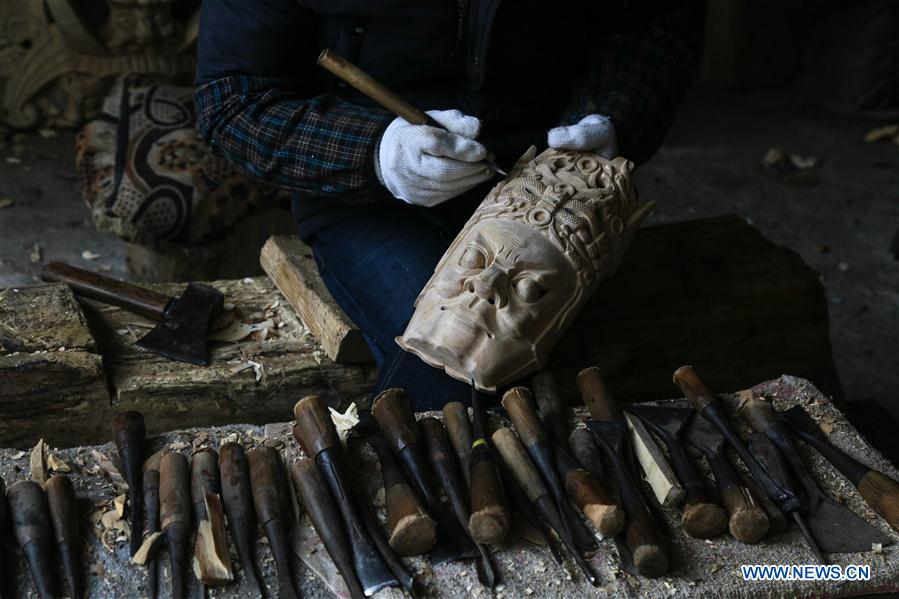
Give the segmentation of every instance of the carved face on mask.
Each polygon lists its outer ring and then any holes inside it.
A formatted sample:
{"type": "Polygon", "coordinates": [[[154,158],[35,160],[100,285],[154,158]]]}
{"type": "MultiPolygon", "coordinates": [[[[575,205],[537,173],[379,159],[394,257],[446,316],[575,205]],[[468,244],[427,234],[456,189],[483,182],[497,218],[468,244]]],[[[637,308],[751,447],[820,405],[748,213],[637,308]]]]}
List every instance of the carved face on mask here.
{"type": "Polygon", "coordinates": [[[549,351],[598,282],[615,268],[633,231],[648,212],[648,206],[638,206],[629,178],[632,165],[620,158],[611,163],[593,154],[548,150],[535,158],[533,149],[522,158],[507,179],[492,190],[451,245],[416,302],[416,310],[399,344],[425,361],[486,391],[540,369],[549,351]]]}

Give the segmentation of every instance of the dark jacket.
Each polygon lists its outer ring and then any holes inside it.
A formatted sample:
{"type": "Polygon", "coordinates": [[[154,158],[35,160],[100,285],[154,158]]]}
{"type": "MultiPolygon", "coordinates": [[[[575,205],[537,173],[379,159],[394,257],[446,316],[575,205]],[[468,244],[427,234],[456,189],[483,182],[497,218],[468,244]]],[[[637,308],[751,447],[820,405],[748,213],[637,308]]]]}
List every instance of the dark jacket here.
{"type": "Polygon", "coordinates": [[[455,108],[483,119],[481,139],[502,164],[508,165],[531,144],[544,145],[546,129],[561,124],[571,124],[590,113],[610,115],[617,129],[622,154],[640,164],[659,146],[689,79],[688,65],[692,55],[686,36],[685,15],[677,0],[620,0],[614,3],[573,0],[500,2],[495,0],[209,0],[203,3],[200,34],[197,102],[199,131],[219,151],[245,171],[291,189],[308,198],[362,201],[385,196],[373,173],[374,153],[380,134],[393,117],[316,66],[315,61],[322,48],[333,49],[422,109],[455,108]]]}

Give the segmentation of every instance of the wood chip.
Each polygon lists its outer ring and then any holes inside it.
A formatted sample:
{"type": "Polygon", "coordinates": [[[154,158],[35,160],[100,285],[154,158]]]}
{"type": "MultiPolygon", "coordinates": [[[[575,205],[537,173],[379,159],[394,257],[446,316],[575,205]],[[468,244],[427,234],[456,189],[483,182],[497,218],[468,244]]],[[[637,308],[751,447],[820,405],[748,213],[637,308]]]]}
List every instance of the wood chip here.
{"type": "Polygon", "coordinates": [[[88,261],[92,261],[98,259],[101,255],[97,254],[90,250],[84,250],[81,254],[82,259],[88,261]]]}
{"type": "Polygon", "coordinates": [[[345,412],[341,413],[333,408],[329,408],[331,419],[334,424],[341,442],[345,442],[350,431],[359,423],[358,410],[355,403],[351,403],[345,412]]]}
{"type": "Polygon", "coordinates": [[[65,473],[69,473],[73,471],[70,465],[53,454],[49,452],[47,459],[47,465],[50,471],[54,472],[65,473]]]}
{"type": "Polygon", "coordinates": [[[106,529],[117,529],[117,524],[121,519],[122,517],[117,509],[112,509],[104,512],[101,516],[100,524],[106,529]]]}
{"type": "Polygon", "coordinates": [[[92,450],[91,455],[100,469],[110,480],[118,492],[122,492],[127,491],[128,486],[117,466],[105,455],[97,450],[92,450]]]}
{"type": "Polygon", "coordinates": [[[3,197],[5,198],[0,198],[0,209],[6,208],[13,205],[13,200],[3,197]]]}
{"type": "Polygon", "coordinates": [[[195,546],[194,559],[193,565],[196,576],[206,585],[215,585],[227,583],[234,579],[226,532],[224,511],[221,500],[216,493],[205,493],[205,504],[208,517],[199,523],[195,546]]]}
{"type": "Polygon", "coordinates": [[[124,518],[126,501],[126,494],[121,494],[114,498],[113,502],[115,510],[118,514],[118,518],[124,518]]]}
{"type": "Polygon", "coordinates": [[[232,323],[225,328],[210,336],[208,339],[225,342],[235,342],[240,341],[248,337],[255,332],[260,331],[266,334],[271,329],[275,326],[273,320],[268,319],[261,322],[249,324],[237,321],[232,323]]]}
{"type": "Polygon", "coordinates": [[[141,566],[146,565],[147,561],[155,554],[162,542],[161,538],[164,532],[157,531],[150,534],[145,538],[142,544],[131,560],[132,564],[141,566]]]}
{"type": "Polygon", "coordinates": [[[30,459],[30,479],[43,487],[46,483],[49,477],[49,472],[47,467],[47,463],[49,448],[42,438],[33,448],[30,459]]]}
{"type": "Polygon", "coordinates": [[[32,247],[29,253],[29,258],[31,263],[37,263],[41,261],[42,257],[42,249],[39,245],[35,243],[32,247]]]}
{"type": "Polygon", "coordinates": [[[864,136],[863,141],[866,143],[872,143],[878,141],[895,137],[899,132],[899,125],[895,124],[875,128],[871,130],[864,136]]]}

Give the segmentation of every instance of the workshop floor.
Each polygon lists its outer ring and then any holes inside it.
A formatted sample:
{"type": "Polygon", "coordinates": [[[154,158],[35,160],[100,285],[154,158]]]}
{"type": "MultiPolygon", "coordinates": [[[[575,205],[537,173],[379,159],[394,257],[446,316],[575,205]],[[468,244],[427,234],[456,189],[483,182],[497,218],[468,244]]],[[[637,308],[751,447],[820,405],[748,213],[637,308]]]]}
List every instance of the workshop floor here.
{"type": "MultiPolygon", "coordinates": [[[[734,94],[693,92],[686,100],[672,133],[656,157],[637,174],[642,198],[655,200],[659,206],[651,222],[663,222],[729,213],[743,215],[772,240],[793,249],[821,274],[829,300],[835,362],[851,406],[850,419],[885,453],[899,462],[899,442],[884,423],[884,411],[899,421],[899,264],[887,250],[899,224],[899,146],[889,140],[867,144],[861,140],[870,129],[899,120],[832,114],[798,103],[794,96],[781,93],[734,94]],[[762,160],[771,148],[817,160],[816,166],[785,173],[761,167],[762,160]]],[[[125,277],[123,246],[113,236],[96,234],[79,195],[73,167],[73,133],[63,131],[52,137],[46,133],[15,136],[0,145],[0,288],[37,282],[40,265],[49,260],[61,260],[125,277]]]]}

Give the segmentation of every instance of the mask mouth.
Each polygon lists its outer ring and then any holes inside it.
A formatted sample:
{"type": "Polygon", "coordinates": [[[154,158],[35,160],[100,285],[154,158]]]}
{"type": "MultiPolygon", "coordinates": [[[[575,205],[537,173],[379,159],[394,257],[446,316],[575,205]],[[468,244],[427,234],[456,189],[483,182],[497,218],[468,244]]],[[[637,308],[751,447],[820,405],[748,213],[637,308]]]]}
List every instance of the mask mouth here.
{"type": "Polygon", "coordinates": [[[440,305],[440,311],[450,316],[455,325],[474,334],[483,334],[489,339],[493,339],[494,335],[489,329],[483,316],[479,313],[465,310],[460,310],[456,305],[440,305]]]}

